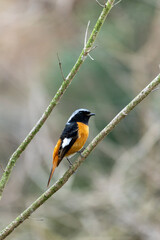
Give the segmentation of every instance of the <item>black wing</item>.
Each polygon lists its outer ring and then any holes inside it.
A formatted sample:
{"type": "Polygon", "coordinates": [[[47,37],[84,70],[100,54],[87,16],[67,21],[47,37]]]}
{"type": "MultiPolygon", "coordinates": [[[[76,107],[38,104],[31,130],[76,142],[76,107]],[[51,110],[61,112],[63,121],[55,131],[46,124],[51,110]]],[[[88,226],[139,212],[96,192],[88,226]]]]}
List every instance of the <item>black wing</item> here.
{"type": "Polygon", "coordinates": [[[60,161],[59,160],[59,164],[60,162],[63,158],[65,155],[69,150],[72,146],[78,137],[78,126],[76,122],[74,123],[67,123],[60,137],[62,141],[61,146],[60,146],[58,154],[59,156],[60,161]],[[69,139],[71,138],[70,142],[69,143],[69,144],[64,147],[63,148],[63,143],[64,139],[69,139]]]}

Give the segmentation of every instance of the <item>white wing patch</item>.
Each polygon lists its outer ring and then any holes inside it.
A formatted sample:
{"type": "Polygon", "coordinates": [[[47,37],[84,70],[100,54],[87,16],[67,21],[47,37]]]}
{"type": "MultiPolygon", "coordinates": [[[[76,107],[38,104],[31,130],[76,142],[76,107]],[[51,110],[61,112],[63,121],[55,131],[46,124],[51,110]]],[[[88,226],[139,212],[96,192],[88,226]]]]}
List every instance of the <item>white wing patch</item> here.
{"type": "Polygon", "coordinates": [[[62,144],[62,148],[64,148],[69,145],[72,139],[73,138],[64,138],[62,144]]]}

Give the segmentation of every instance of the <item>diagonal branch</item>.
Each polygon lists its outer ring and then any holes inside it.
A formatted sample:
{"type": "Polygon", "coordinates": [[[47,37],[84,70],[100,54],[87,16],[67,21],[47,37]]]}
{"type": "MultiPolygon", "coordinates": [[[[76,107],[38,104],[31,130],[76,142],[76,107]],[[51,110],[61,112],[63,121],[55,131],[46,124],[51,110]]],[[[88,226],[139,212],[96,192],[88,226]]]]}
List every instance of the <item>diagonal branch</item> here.
{"type": "Polygon", "coordinates": [[[116,0],[108,0],[103,9],[97,21],[89,38],[86,44],[77,60],[77,61],[64,81],[57,92],[47,108],[39,120],[17,149],[12,155],[9,160],[5,170],[1,178],[0,183],[0,199],[1,199],[3,191],[7,182],[8,182],[11,172],[17,160],[20,156],[22,152],[23,152],[34,137],[43,125],[46,120],[49,116],[53,109],[57,104],[70,84],[73,79],[77,73],[81,65],[82,65],[88,54],[92,48],[94,42],[108,14],[112,8],[115,1],[116,0]]]}
{"type": "Polygon", "coordinates": [[[148,96],[148,94],[160,84],[160,73],[154,80],[135,97],[126,107],[122,109],[106,127],[97,135],[83,152],[83,158],[82,156],[78,157],[78,158],[75,162],[58,181],[45,192],[34,202],[22,213],[14,220],[3,230],[0,233],[0,240],[4,239],[16,228],[23,222],[38,208],[48,199],[63,186],[82,163],[99,143],[100,142],[118,125],[120,121],[128,115],[130,111],[136,107],[140,102],[148,96]]]}

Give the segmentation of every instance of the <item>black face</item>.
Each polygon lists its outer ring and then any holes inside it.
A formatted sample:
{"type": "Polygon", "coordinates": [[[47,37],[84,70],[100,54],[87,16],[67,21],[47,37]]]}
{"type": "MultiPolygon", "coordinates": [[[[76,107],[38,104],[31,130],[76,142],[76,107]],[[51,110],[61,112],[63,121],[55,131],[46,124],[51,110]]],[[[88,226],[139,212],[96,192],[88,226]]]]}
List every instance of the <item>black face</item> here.
{"type": "Polygon", "coordinates": [[[71,116],[68,121],[69,123],[72,122],[81,122],[87,124],[88,124],[89,118],[94,115],[96,114],[90,112],[89,110],[85,109],[79,109],[75,111],[71,116]]]}

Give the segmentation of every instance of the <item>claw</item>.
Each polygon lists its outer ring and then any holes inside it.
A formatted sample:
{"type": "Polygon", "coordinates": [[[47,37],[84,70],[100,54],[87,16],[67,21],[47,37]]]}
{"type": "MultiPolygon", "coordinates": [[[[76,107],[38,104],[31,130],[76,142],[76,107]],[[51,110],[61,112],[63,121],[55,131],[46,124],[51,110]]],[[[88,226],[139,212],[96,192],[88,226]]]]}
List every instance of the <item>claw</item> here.
{"type": "Polygon", "coordinates": [[[66,157],[66,158],[69,163],[70,167],[73,165],[71,161],[70,162],[69,158],[66,157]]]}

